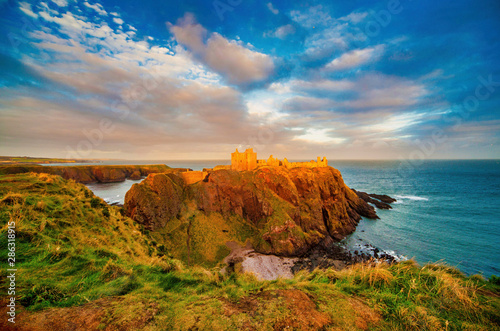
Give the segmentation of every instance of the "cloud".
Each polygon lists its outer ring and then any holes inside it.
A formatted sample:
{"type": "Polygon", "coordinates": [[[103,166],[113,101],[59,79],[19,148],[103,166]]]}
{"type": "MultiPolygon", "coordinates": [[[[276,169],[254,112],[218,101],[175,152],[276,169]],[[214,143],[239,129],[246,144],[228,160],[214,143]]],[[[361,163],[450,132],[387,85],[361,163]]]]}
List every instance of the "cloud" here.
{"type": "Polygon", "coordinates": [[[51,1],[60,7],[64,7],[68,6],[68,1],[66,0],[53,0],[51,1]]]}
{"type": "MultiPolygon", "coordinates": [[[[427,38],[423,44],[419,32],[393,20],[394,28],[371,38],[359,39],[367,19],[366,12],[355,11],[337,19],[328,5],[309,7],[280,3],[279,11],[269,2],[261,10],[279,20],[278,25],[262,26],[260,32],[244,42],[237,37],[229,37],[232,19],[216,29],[198,23],[189,13],[174,24],[168,24],[171,36],[151,35],[137,29],[105,2],[57,0],[37,3],[21,0],[18,15],[42,19],[43,28],[22,30],[23,36],[28,42],[16,53],[9,53],[18,63],[8,61],[3,66],[7,71],[0,90],[0,138],[3,154],[26,154],[64,157],[68,143],[74,150],[86,137],[82,130],[97,129],[102,118],[111,119],[116,127],[88,157],[109,157],[155,159],[189,158],[193,155],[208,158],[226,158],[236,145],[257,147],[259,155],[310,159],[317,155],[358,158],[398,157],[418,139],[424,139],[437,127],[442,128],[450,140],[439,149],[455,150],[468,145],[460,153],[474,155],[498,155],[499,122],[493,119],[495,97],[481,102],[481,107],[459,126],[452,120],[464,99],[460,86],[468,80],[475,87],[476,76],[467,78],[453,69],[457,63],[436,62],[435,52],[428,53],[427,38]],[[277,44],[261,36],[287,40],[286,48],[275,50],[277,44]],[[449,124],[443,116],[446,112],[450,116],[449,124]],[[282,59],[272,57],[274,53],[283,55],[282,59]]],[[[179,14],[169,13],[165,20],[176,20],[179,14]]],[[[440,61],[446,61],[448,53],[439,53],[440,61]]],[[[471,41],[461,33],[455,40],[471,41]]],[[[263,22],[257,18],[248,17],[255,25],[263,22]]],[[[9,31],[20,32],[22,27],[11,26],[9,31]]]]}
{"type": "Polygon", "coordinates": [[[307,11],[303,11],[293,10],[289,13],[292,20],[305,27],[310,28],[320,26],[326,26],[332,23],[333,19],[332,18],[322,5],[316,5],[318,6],[309,7],[307,11]]]}
{"type": "Polygon", "coordinates": [[[288,108],[296,111],[316,109],[341,111],[342,112],[363,111],[364,113],[382,108],[388,109],[393,108],[402,109],[406,107],[416,105],[430,93],[428,89],[424,84],[421,79],[411,80],[395,76],[391,76],[378,73],[367,73],[355,79],[343,79],[337,80],[329,79],[301,80],[293,79],[283,83],[270,85],[270,89],[278,93],[283,91],[292,97],[284,103],[288,108]]]}
{"type": "Polygon", "coordinates": [[[279,10],[278,10],[274,8],[272,3],[270,2],[266,4],[268,5],[267,6],[270,11],[275,15],[279,14],[279,10]]]}
{"type": "Polygon", "coordinates": [[[354,48],[358,48],[367,42],[367,38],[363,29],[356,25],[364,19],[368,14],[364,12],[353,12],[346,16],[336,19],[332,17],[328,8],[322,5],[318,5],[304,10],[292,10],[289,14],[291,19],[307,29],[307,34],[304,43],[305,50],[303,54],[303,59],[307,61],[315,61],[322,60],[334,54],[354,48]]]}
{"type": "Polygon", "coordinates": [[[19,3],[20,7],[19,9],[24,13],[29,16],[34,18],[38,18],[38,15],[34,13],[32,9],[31,4],[25,2],[21,2],[19,3]]]}
{"type": "Polygon", "coordinates": [[[367,12],[353,12],[348,15],[340,18],[338,19],[341,21],[346,21],[356,24],[360,22],[369,15],[368,14],[367,12]]]}
{"type": "Polygon", "coordinates": [[[364,128],[365,130],[368,129],[371,131],[387,133],[391,133],[395,132],[400,131],[414,125],[418,124],[425,117],[426,113],[410,112],[412,113],[398,114],[390,115],[384,119],[384,121],[364,128]]]}
{"type": "Polygon", "coordinates": [[[101,4],[97,3],[94,5],[92,5],[86,1],[83,4],[87,7],[92,9],[94,10],[103,16],[107,16],[107,12],[106,12],[101,4]]]}
{"type": "MultiPolygon", "coordinates": [[[[55,24],[47,25],[46,29],[29,32],[32,43],[42,54],[51,54],[48,58],[26,56],[24,64],[51,83],[50,89],[43,92],[12,90],[5,91],[9,96],[1,101],[0,123],[9,123],[10,129],[0,132],[0,140],[11,142],[8,147],[37,146],[42,142],[45,150],[64,156],[66,145],[74,149],[85,137],[82,130],[92,130],[99,127],[99,121],[104,118],[110,118],[116,126],[115,130],[103,139],[103,143],[95,147],[92,154],[96,157],[125,149],[127,153],[142,153],[146,151],[157,150],[156,158],[167,158],[166,151],[174,146],[184,146],[182,150],[197,151],[208,144],[225,146],[242,142],[259,130],[261,120],[249,114],[241,92],[233,88],[221,84],[221,76],[194,61],[191,54],[180,45],[168,46],[153,46],[143,40],[135,40],[122,31],[98,20],[63,11],[59,15],[44,11],[44,19],[55,24]],[[54,119],[49,122],[42,120],[47,115],[54,119]]],[[[207,41],[200,44],[205,61],[234,81],[239,77],[258,79],[267,78],[267,71],[259,75],[259,64],[266,56],[213,33],[207,41]],[[216,66],[222,55],[227,59],[225,66],[216,66]],[[241,66],[242,73],[235,72],[233,78],[226,70],[239,70],[237,65],[241,66]]],[[[181,39],[192,48],[196,48],[197,32],[203,41],[205,30],[195,25],[181,39]]]]}
{"type": "Polygon", "coordinates": [[[275,37],[280,39],[284,39],[289,35],[295,33],[295,29],[293,25],[289,24],[278,27],[276,30],[265,33],[264,36],[275,37]]]}
{"type": "Polygon", "coordinates": [[[314,29],[315,32],[309,35],[304,42],[305,49],[304,54],[310,59],[314,60],[321,59],[325,57],[330,57],[332,53],[336,52],[339,50],[343,50],[347,49],[349,45],[347,39],[350,35],[345,31],[346,27],[343,25],[333,24],[321,29],[314,29]]]}
{"type": "Polygon", "coordinates": [[[357,49],[343,54],[339,57],[333,60],[324,67],[327,71],[337,71],[349,69],[361,66],[361,65],[378,60],[381,56],[384,49],[384,45],[376,45],[378,46],[362,49],[357,49]]]}
{"type": "Polygon", "coordinates": [[[347,140],[344,138],[336,138],[331,136],[332,130],[326,129],[311,129],[313,128],[305,130],[307,131],[304,134],[295,136],[292,140],[305,140],[303,141],[319,144],[339,144],[347,140]]]}
{"type": "Polygon", "coordinates": [[[268,55],[251,50],[243,46],[241,42],[227,39],[217,33],[212,33],[208,36],[207,30],[195,21],[194,16],[190,14],[186,14],[183,18],[179,19],[176,25],[168,24],[169,29],[179,44],[183,45],[205,64],[226,78],[229,83],[234,84],[244,84],[262,81],[268,78],[274,72],[274,64],[272,59],[268,55]]]}
{"type": "Polygon", "coordinates": [[[351,90],[355,89],[356,85],[353,81],[350,81],[346,79],[340,80],[333,80],[323,79],[321,80],[312,80],[308,81],[298,80],[291,81],[290,84],[294,90],[299,90],[310,91],[319,90],[332,92],[337,91],[342,91],[351,90]]]}
{"type": "Polygon", "coordinates": [[[405,79],[397,77],[378,74],[369,74],[356,81],[356,91],[358,94],[357,98],[344,102],[344,106],[359,109],[396,108],[415,105],[424,97],[429,94],[428,89],[422,84],[415,81],[405,79]]]}
{"type": "Polygon", "coordinates": [[[63,13],[60,17],[56,15],[52,16],[47,12],[43,11],[38,14],[44,19],[44,20],[58,24],[62,27],[62,32],[67,34],[68,36],[73,37],[80,36],[84,30],[89,30],[93,28],[91,23],[87,22],[71,13],[63,13]]]}
{"type": "MultiPolygon", "coordinates": [[[[104,134],[102,141],[92,147],[101,151],[118,151],[125,146],[128,153],[144,153],[158,147],[158,149],[183,146],[192,152],[207,144],[235,144],[246,140],[248,136],[258,131],[258,124],[249,122],[239,92],[227,87],[208,86],[194,82],[182,85],[174,79],[165,81],[153,89],[147,91],[147,96],[135,106],[130,106],[131,113],[124,119],[120,118],[120,109],[109,111],[112,99],[80,97],[75,100],[58,98],[54,99],[53,93],[49,93],[47,101],[42,97],[22,97],[3,101],[0,117],[2,123],[9,123],[8,127],[0,132],[0,140],[5,141],[12,141],[14,145],[20,143],[25,146],[36,146],[40,143],[45,144],[44,150],[53,147],[58,148],[58,153],[64,155],[67,146],[73,150],[77,149],[81,141],[88,141],[88,133],[96,130],[103,119],[110,120],[115,128],[112,132],[104,134]],[[46,121],[47,115],[51,118],[50,122],[46,121]]],[[[165,150],[156,157],[166,157],[165,150]]],[[[103,84],[107,75],[103,73],[103,84]]],[[[129,89],[135,89],[132,83],[129,89]]]]}

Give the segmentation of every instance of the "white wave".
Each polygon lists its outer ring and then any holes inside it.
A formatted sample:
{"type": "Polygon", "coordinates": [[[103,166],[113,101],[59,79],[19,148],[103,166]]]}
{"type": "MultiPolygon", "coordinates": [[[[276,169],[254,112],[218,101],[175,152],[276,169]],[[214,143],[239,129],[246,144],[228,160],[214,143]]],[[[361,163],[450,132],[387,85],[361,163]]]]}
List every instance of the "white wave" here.
{"type": "Polygon", "coordinates": [[[403,200],[405,199],[419,201],[428,201],[429,199],[424,197],[412,196],[410,195],[406,196],[398,195],[393,196],[398,200],[403,200]]]}
{"type": "Polygon", "coordinates": [[[353,247],[348,250],[352,251],[350,252],[357,251],[361,253],[367,254],[373,257],[375,257],[375,252],[377,249],[378,253],[377,253],[379,257],[385,254],[386,255],[391,256],[396,262],[405,261],[409,259],[405,256],[400,254],[398,254],[393,250],[386,250],[378,249],[370,244],[367,244],[364,242],[361,243],[357,243],[352,246],[353,247]]]}
{"type": "Polygon", "coordinates": [[[397,262],[405,261],[409,259],[406,256],[398,254],[395,251],[391,250],[384,250],[383,252],[388,255],[392,256],[397,262]]]}

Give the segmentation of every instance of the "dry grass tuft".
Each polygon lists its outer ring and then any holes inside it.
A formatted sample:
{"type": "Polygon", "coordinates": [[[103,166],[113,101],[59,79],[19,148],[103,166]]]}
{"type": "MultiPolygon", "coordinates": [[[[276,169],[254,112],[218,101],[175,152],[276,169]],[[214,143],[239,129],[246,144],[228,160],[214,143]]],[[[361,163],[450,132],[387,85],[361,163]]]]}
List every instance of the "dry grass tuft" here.
{"type": "Polygon", "coordinates": [[[434,273],[439,283],[438,292],[446,303],[451,307],[459,306],[459,307],[469,311],[475,311],[480,307],[477,298],[477,287],[470,281],[463,282],[463,281],[445,272],[437,271],[430,271],[434,273]]]}
{"type": "Polygon", "coordinates": [[[394,278],[393,274],[387,269],[388,265],[385,263],[381,263],[367,262],[365,263],[360,263],[352,266],[332,275],[334,277],[351,279],[356,281],[367,282],[370,286],[379,285],[388,285],[394,278]]]}
{"type": "Polygon", "coordinates": [[[158,267],[162,270],[162,272],[166,273],[174,271],[182,271],[184,268],[182,262],[178,260],[172,259],[167,259],[164,257],[156,257],[158,256],[151,258],[151,265],[158,267]]]}
{"type": "Polygon", "coordinates": [[[24,203],[24,197],[22,194],[18,193],[8,192],[0,201],[0,206],[4,205],[5,206],[12,205],[10,206],[18,204],[21,205],[24,203]]]}
{"type": "Polygon", "coordinates": [[[446,321],[443,323],[436,317],[429,313],[426,308],[421,306],[415,307],[400,307],[398,311],[398,316],[404,323],[409,329],[418,330],[445,330],[447,325],[446,321]]]}
{"type": "Polygon", "coordinates": [[[103,269],[102,272],[102,278],[107,281],[109,281],[117,278],[123,276],[132,274],[132,269],[128,269],[122,268],[124,267],[120,265],[115,263],[114,261],[110,259],[106,264],[103,269]]]}

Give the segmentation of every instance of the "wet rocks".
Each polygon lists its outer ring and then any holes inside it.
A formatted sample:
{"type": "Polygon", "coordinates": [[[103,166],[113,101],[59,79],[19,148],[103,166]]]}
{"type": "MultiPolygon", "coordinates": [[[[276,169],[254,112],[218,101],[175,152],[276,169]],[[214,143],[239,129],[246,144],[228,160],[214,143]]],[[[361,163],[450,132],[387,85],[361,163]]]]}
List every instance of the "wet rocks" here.
{"type": "Polygon", "coordinates": [[[392,206],[389,204],[395,202],[397,200],[386,195],[373,194],[369,194],[365,192],[357,191],[353,189],[352,191],[354,191],[358,197],[364,200],[365,202],[374,204],[377,208],[382,209],[392,209],[392,206]]]}

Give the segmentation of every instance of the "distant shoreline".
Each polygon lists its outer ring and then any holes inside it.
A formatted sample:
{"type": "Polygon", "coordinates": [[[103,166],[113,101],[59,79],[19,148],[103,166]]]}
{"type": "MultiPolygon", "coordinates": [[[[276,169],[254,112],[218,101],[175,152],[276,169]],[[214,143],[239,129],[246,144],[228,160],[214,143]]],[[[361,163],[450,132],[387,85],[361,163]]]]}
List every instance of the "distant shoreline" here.
{"type": "Polygon", "coordinates": [[[31,165],[38,164],[40,165],[45,164],[62,163],[66,164],[67,163],[97,163],[101,162],[100,160],[88,159],[74,159],[52,158],[32,157],[20,156],[0,156],[0,165],[31,165]]]}

